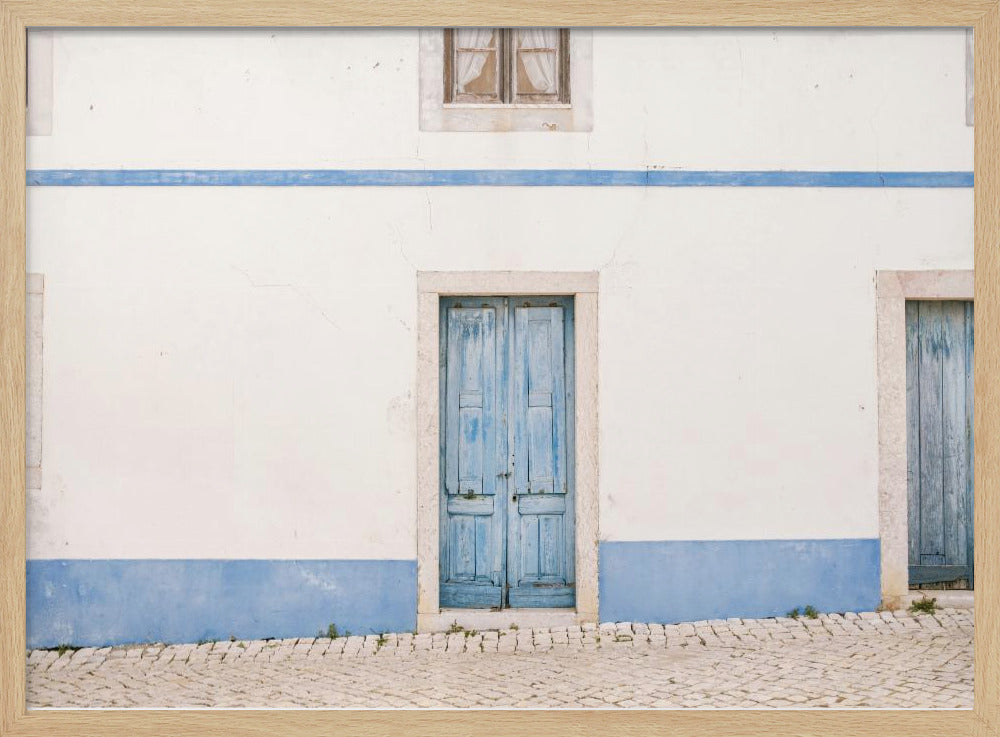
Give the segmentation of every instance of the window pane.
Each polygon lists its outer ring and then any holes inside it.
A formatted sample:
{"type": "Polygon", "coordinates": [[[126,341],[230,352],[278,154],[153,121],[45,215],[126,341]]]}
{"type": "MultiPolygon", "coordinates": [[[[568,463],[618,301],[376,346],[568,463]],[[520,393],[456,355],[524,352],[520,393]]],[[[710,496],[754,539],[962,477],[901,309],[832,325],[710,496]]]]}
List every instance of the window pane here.
{"type": "Polygon", "coordinates": [[[519,98],[526,96],[535,97],[558,97],[560,76],[559,59],[560,30],[550,29],[519,29],[516,34],[517,57],[516,70],[516,91],[519,98]]]}
{"type": "Polygon", "coordinates": [[[499,100],[498,52],[497,45],[499,37],[497,28],[474,29],[455,29],[453,38],[455,51],[453,75],[454,99],[474,100],[480,98],[486,98],[480,101],[499,100]]]}

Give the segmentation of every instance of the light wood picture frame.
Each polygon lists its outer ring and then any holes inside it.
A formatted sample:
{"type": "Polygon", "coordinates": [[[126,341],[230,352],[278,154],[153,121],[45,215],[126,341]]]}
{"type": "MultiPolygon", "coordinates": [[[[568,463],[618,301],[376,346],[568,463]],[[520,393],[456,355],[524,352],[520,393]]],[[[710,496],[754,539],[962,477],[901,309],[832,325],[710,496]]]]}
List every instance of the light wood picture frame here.
{"type": "Polygon", "coordinates": [[[0,735],[151,735],[274,735],[463,734],[504,730],[513,734],[631,734],[854,735],[899,734],[997,735],[1000,730],[1000,583],[1000,538],[1000,501],[997,486],[1000,481],[1000,0],[784,0],[768,3],[761,0],[611,0],[473,3],[466,0],[402,0],[386,3],[316,0],[174,0],[0,0],[0,490],[0,735]],[[26,275],[26,36],[28,27],[157,27],[460,26],[826,26],[973,27],[975,31],[975,256],[975,557],[976,563],[974,708],[970,711],[636,711],[488,712],[200,711],[27,711],[25,701],[26,482],[25,321],[26,275]]]}

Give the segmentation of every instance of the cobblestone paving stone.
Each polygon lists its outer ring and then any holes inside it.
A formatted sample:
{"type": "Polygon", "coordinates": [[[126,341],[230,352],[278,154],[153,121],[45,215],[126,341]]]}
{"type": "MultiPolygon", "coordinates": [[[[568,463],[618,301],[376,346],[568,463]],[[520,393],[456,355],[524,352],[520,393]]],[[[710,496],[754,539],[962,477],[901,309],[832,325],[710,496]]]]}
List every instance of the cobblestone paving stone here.
{"type": "Polygon", "coordinates": [[[971,708],[973,693],[973,612],[946,608],[931,615],[900,612],[828,614],[815,619],[732,619],[673,624],[610,623],[547,629],[320,638],[171,645],[155,644],[58,652],[37,650],[27,654],[28,707],[337,708],[813,708],[971,708]]]}

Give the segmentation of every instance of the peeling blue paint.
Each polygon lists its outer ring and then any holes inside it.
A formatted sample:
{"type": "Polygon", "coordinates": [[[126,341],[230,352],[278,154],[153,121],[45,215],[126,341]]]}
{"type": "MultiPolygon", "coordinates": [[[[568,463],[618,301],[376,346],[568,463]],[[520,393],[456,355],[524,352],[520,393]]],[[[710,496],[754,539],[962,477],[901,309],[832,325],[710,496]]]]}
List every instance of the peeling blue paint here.
{"type": "Polygon", "coordinates": [[[49,647],[64,643],[85,646],[138,642],[192,642],[218,639],[314,636],[333,622],[341,630],[360,634],[414,630],[416,612],[416,561],[408,560],[115,560],[28,560],[27,565],[27,647],[49,647]]]}
{"type": "Polygon", "coordinates": [[[880,604],[880,544],[878,539],[818,539],[804,540],[683,541],[601,542],[599,550],[599,608],[601,621],[679,622],[712,619],[782,616],[794,608],[812,604],[822,612],[871,611],[880,604]]]}
{"type": "Polygon", "coordinates": [[[566,169],[492,169],[436,170],[394,169],[353,170],[260,169],[256,170],[221,169],[41,169],[27,171],[27,185],[32,186],[426,186],[561,186],[743,187],[894,188],[971,188],[975,182],[972,171],[742,171],[566,169]]]}

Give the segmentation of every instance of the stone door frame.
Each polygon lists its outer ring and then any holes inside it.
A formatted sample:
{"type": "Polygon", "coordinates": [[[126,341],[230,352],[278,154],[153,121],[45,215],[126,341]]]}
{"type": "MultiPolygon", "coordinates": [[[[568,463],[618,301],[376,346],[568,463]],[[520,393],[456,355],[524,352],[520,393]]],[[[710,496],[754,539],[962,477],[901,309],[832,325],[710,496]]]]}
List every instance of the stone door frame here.
{"type": "Polygon", "coordinates": [[[899,608],[909,594],[908,532],[906,380],[906,346],[905,301],[910,300],[973,300],[973,270],[896,271],[879,269],[876,273],[876,309],[877,315],[879,528],[881,548],[881,590],[883,607],[899,608]]]}
{"type": "Polygon", "coordinates": [[[598,322],[598,272],[422,271],[417,273],[418,297],[417,380],[417,631],[433,631],[448,627],[453,622],[478,629],[503,628],[513,623],[519,626],[541,626],[591,622],[598,620],[598,322]],[[516,296],[537,294],[574,296],[575,374],[576,378],[575,423],[576,520],[575,527],[576,609],[507,609],[495,612],[482,610],[441,610],[439,596],[439,421],[439,298],[446,296],[516,296]]]}

